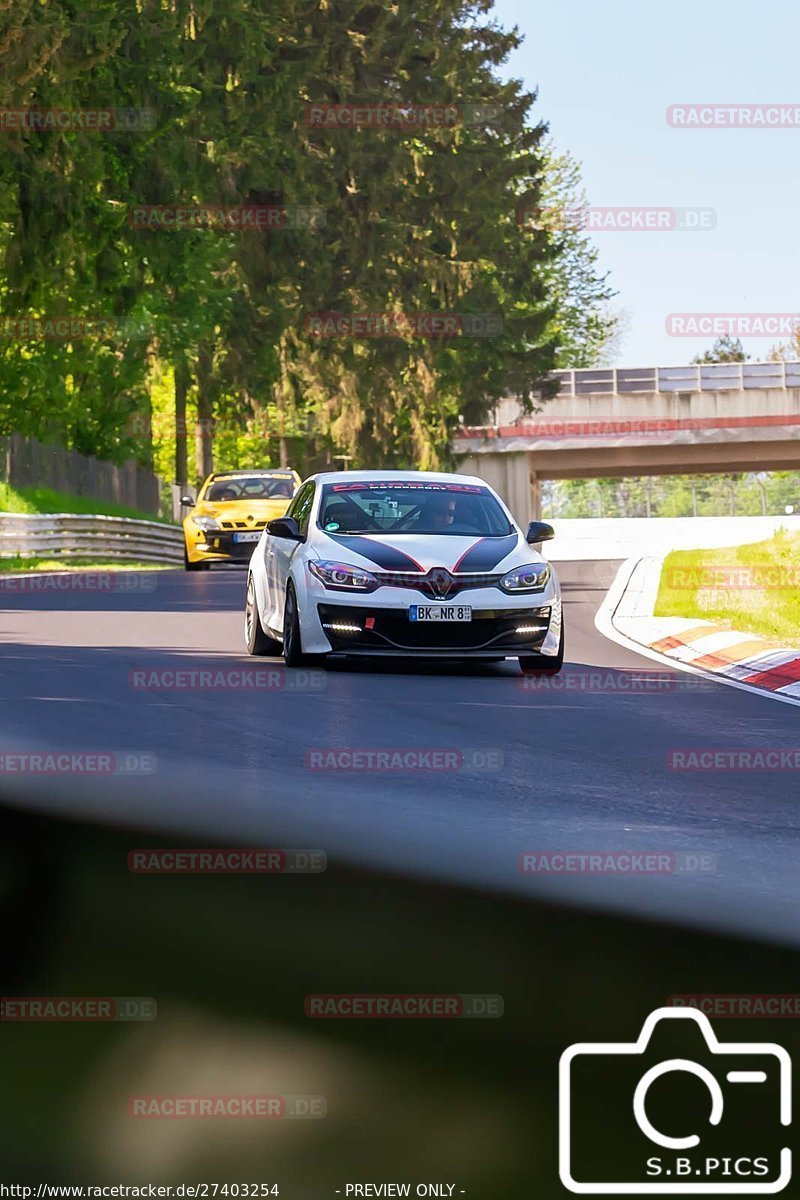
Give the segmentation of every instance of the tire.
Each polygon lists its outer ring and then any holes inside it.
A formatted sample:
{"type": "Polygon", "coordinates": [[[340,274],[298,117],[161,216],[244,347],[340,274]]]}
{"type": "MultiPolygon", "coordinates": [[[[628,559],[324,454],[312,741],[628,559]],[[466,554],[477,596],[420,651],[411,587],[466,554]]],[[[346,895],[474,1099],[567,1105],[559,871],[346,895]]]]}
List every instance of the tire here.
{"type": "Polygon", "coordinates": [[[209,565],[207,562],[193,562],[189,559],[186,545],[184,545],[184,569],[187,571],[197,571],[206,570],[209,565]]]}
{"type": "Polygon", "coordinates": [[[539,654],[519,656],[518,660],[521,670],[524,674],[547,675],[556,675],[562,670],[564,660],[565,640],[563,617],[562,622],[559,646],[556,657],[552,657],[539,654]]]}
{"type": "Polygon", "coordinates": [[[245,645],[249,655],[260,656],[281,656],[281,643],[264,633],[258,614],[256,601],[254,584],[252,576],[248,576],[247,593],[244,625],[245,645]]]}
{"type": "Polygon", "coordinates": [[[296,668],[305,665],[308,658],[303,654],[296,594],[293,584],[289,582],[287,586],[284,613],[283,646],[283,655],[286,666],[290,668],[296,668]]]}

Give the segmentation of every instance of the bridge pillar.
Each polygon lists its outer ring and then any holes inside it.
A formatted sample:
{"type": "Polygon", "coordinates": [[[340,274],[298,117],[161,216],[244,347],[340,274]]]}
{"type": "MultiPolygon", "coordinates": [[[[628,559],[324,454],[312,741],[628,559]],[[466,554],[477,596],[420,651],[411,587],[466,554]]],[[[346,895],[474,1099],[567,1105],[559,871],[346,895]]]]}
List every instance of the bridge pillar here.
{"type": "Polygon", "coordinates": [[[542,517],[541,488],[541,480],[537,472],[531,469],[529,473],[530,497],[530,506],[531,520],[540,521],[542,517]]]}
{"type": "Polygon", "coordinates": [[[466,474],[475,475],[494,487],[506,503],[517,521],[524,527],[534,518],[533,513],[534,496],[529,467],[530,457],[527,451],[497,453],[491,452],[466,455],[458,469],[466,474]]]}

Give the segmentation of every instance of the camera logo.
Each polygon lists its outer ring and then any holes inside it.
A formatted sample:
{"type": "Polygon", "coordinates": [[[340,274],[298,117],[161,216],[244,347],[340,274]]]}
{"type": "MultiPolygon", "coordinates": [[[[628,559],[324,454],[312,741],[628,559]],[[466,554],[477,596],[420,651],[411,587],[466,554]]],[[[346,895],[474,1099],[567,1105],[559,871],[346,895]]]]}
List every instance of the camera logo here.
{"type": "Polygon", "coordinates": [[[559,1168],[562,1185],[576,1194],[773,1194],[784,1189],[791,1179],[791,1149],[781,1144],[791,1120],[791,1060],[785,1048],[772,1043],[719,1043],[706,1015],[693,1009],[659,1008],[648,1016],[636,1043],[577,1043],[563,1051],[559,1069],[559,1168]]]}

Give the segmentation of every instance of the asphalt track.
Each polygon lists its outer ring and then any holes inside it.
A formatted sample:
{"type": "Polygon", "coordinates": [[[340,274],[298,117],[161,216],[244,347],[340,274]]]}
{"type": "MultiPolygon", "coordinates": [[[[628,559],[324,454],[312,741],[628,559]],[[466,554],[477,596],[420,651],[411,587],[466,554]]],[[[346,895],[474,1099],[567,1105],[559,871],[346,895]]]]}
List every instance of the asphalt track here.
{"type": "Polygon", "coordinates": [[[277,662],[250,659],[242,650],[243,570],[224,569],[196,575],[159,571],[149,593],[60,591],[31,594],[0,590],[1,753],[31,749],[155,755],[155,774],[56,778],[5,773],[0,784],[19,805],[96,815],[125,824],[211,837],[232,846],[283,845],[318,847],[344,860],[506,891],[522,891],[798,942],[800,827],[796,774],[784,771],[675,772],[666,762],[672,749],[787,749],[798,745],[796,709],[745,692],[662,668],[667,685],[654,690],[631,690],[631,673],[660,671],[654,663],[602,637],[593,619],[619,564],[612,562],[558,563],[565,599],[568,668],[556,681],[526,688],[514,661],[493,665],[340,663],[313,678],[284,672],[277,662]],[[678,854],[704,869],[641,875],[522,873],[520,855],[553,852],[678,854]],[[480,761],[453,771],[337,771],[309,768],[307,754],[332,749],[455,750],[480,761]],[[133,685],[135,672],[248,670],[272,666],[275,688],[143,688],[133,685]]]}

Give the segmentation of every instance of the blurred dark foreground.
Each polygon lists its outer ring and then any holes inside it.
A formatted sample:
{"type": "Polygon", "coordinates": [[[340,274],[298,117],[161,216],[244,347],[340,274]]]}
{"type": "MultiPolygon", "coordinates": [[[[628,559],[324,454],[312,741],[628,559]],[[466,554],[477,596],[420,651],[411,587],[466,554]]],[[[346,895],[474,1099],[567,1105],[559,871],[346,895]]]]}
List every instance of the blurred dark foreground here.
{"type": "MultiPolygon", "coordinates": [[[[305,1200],[345,1194],[346,1184],[400,1182],[454,1185],[453,1196],[547,1200],[568,1195],[558,1176],[558,1062],[563,1049],[577,1041],[635,1041],[647,1015],[677,993],[788,993],[800,978],[798,951],[612,916],[349,869],[332,861],[323,875],[141,875],[127,869],[131,848],[212,844],[63,820],[0,808],[0,973],[3,997],[154,997],[158,1007],[154,1021],[77,1022],[0,1022],[0,1184],[278,1184],[280,1196],[305,1200]],[[468,1019],[311,1019],[304,1014],[308,994],[478,994],[503,997],[503,1016],[468,1019]],[[131,1116],[132,1097],[211,1096],[325,1097],[325,1116],[289,1119],[144,1119],[131,1116]]],[[[615,1138],[623,1138],[630,1111],[612,1112],[615,1092],[594,1081],[593,1128],[582,1132],[592,1166],[614,1172],[615,1138]]],[[[791,1053],[799,1040],[797,1019],[714,1020],[720,1040],[779,1042],[791,1053]]],[[[775,1139],[774,1093],[749,1094],[748,1137],[775,1139]]],[[[655,1094],[665,1122],[688,1111],[693,1129],[707,1122],[707,1102],[686,1091],[677,1101],[655,1094]]]]}

